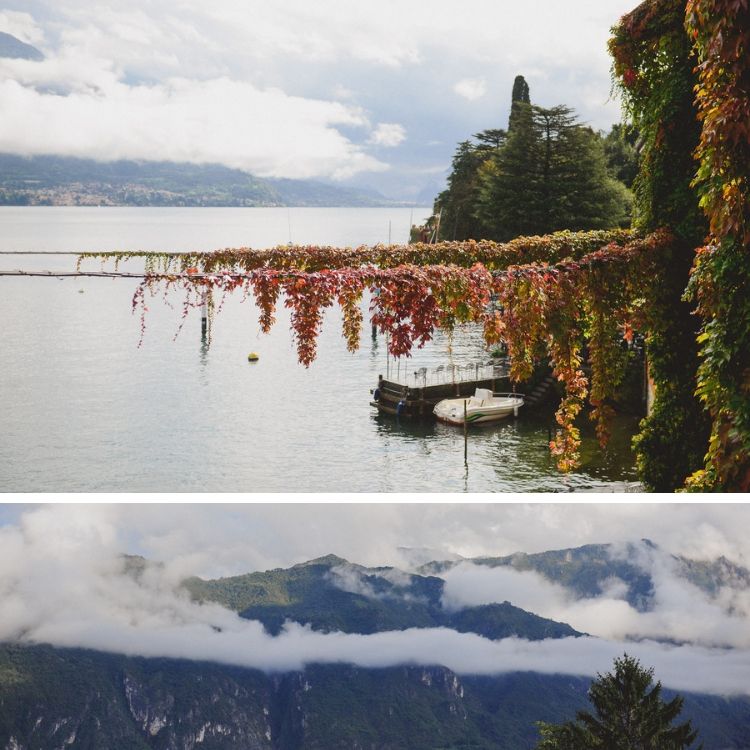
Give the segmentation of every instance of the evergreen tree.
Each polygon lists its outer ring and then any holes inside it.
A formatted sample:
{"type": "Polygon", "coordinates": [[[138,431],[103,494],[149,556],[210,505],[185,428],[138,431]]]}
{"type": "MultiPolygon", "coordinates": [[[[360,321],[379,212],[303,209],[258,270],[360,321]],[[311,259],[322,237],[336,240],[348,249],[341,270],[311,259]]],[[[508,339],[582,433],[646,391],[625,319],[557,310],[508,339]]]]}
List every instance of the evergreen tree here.
{"type": "MultiPolygon", "coordinates": [[[[459,143],[452,161],[452,171],[448,178],[448,187],[437,196],[433,209],[434,213],[441,215],[439,238],[445,240],[462,240],[482,237],[482,229],[476,215],[476,205],[479,198],[478,192],[480,168],[505,145],[509,133],[501,128],[492,128],[480,131],[472,136],[478,143],[474,144],[469,141],[459,143]]],[[[529,88],[522,75],[515,78],[512,95],[512,101],[529,102],[529,88]]]]}
{"type": "Polygon", "coordinates": [[[467,141],[462,141],[458,145],[452,161],[452,170],[448,180],[448,188],[437,196],[433,210],[436,215],[440,211],[440,238],[448,240],[462,240],[477,237],[479,233],[479,225],[474,213],[474,208],[477,198],[478,170],[483,161],[487,158],[486,148],[478,147],[467,141]]]}
{"type": "Polygon", "coordinates": [[[535,132],[531,105],[521,104],[517,110],[514,124],[504,148],[482,166],[479,173],[479,185],[475,211],[483,238],[506,240],[525,234],[536,234],[544,218],[540,214],[541,204],[530,197],[538,192],[542,180],[540,143],[535,132]]]}
{"type": "Polygon", "coordinates": [[[637,660],[625,654],[622,658],[615,659],[613,672],[597,676],[588,692],[595,712],[579,711],[576,721],[560,725],[540,724],[542,738],[536,750],[685,750],[693,744],[697,736],[689,721],[676,725],[672,724],[682,710],[683,700],[679,695],[666,703],[661,696],[661,682],[653,683],[653,670],[643,668],[637,660]]]}
{"type": "Polygon", "coordinates": [[[498,149],[504,144],[507,137],[507,131],[502,129],[487,129],[473,135],[472,137],[480,142],[477,148],[481,149],[492,150],[498,149]]]}

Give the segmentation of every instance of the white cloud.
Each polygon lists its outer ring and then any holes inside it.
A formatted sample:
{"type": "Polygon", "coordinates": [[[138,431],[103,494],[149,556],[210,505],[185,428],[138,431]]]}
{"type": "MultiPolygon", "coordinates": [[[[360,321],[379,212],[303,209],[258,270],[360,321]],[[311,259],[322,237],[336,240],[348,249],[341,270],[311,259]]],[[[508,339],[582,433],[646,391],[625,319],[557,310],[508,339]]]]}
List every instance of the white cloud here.
{"type": "Polygon", "coordinates": [[[382,599],[397,598],[407,601],[417,601],[416,597],[406,590],[411,586],[413,576],[396,568],[380,568],[370,569],[346,563],[332,567],[328,575],[331,584],[343,591],[356,594],[372,599],[382,599]],[[382,592],[377,591],[371,580],[373,578],[381,578],[390,584],[392,588],[389,588],[382,592]]]}
{"type": "Polygon", "coordinates": [[[369,143],[379,146],[390,147],[394,147],[400,145],[406,138],[406,132],[404,127],[397,123],[379,123],[372,133],[369,139],[369,143]]]}
{"type": "Polygon", "coordinates": [[[453,87],[454,92],[466,99],[470,101],[474,101],[481,98],[485,95],[487,90],[486,81],[483,79],[473,79],[468,78],[458,81],[453,87]]]}
{"type": "Polygon", "coordinates": [[[355,92],[343,85],[339,83],[334,86],[333,89],[332,94],[335,99],[351,99],[355,97],[355,92]]]}
{"type": "Polygon", "coordinates": [[[673,560],[664,552],[653,552],[645,568],[653,581],[653,603],[648,611],[639,611],[624,599],[628,586],[618,579],[607,580],[600,596],[579,599],[573,592],[533,571],[520,571],[507,567],[491,567],[462,563],[443,575],[446,582],[443,602],[448,609],[453,609],[508,600],[515,605],[552,619],[565,622],[580,631],[604,638],[619,640],[644,638],[696,643],[706,646],[750,648],[750,589],[724,586],[713,597],[680,576],[673,560]]]}
{"type": "Polygon", "coordinates": [[[14,36],[23,42],[33,45],[38,45],[44,42],[44,33],[29,13],[9,10],[0,10],[0,31],[10,34],[14,36]]]}
{"type": "Polygon", "coordinates": [[[162,84],[127,86],[106,66],[93,67],[83,76],[78,63],[65,58],[57,69],[52,62],[15,67],[25,84],[36,84],[37,88],[8,79],[0,83],[0,106],[5,114],[0,123],[0,150],[27,155],[50,153],[103,160],[129,159],[219,163],[263,176],[301,178],[324,176],[343,178],[364,171],[383,170],[387,166],[366,153],[337,131],[338,126],[364,127],[367,121],[359,109],[335,103],[290,96],[278,89],[260,89],[251,84],[224,78],[201,81],[174,78],[162,84]],[[68,94],[48,93],[40,85],[68,85],[68,94]]]}

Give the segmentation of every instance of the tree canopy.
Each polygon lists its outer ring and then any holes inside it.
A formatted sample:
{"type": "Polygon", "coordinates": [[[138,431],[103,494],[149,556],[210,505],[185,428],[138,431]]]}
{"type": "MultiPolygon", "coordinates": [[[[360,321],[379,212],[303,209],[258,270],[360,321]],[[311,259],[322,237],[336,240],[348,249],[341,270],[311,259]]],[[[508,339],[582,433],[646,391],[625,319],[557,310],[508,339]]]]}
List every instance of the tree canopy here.
{"type": "Polygon", "coordinates": [[[506,241],[518,236],[545,234],[565,229],[582,230],[623,226],[629,219],[631,204],[630,194],[622,179],[632,181],[637,158],[634,146],[618,128],[606,138],[578,122],[573,110],[563,105],[545,108],[531,104],[528,82],[520,74],[514,81],[508,127],[486,129],[459,143],[453,161],[447,189],[436,198],[435,211],[441,215],[440,240],[488,239],[506,241]]]}
{"type": "Polygon", "coordinates": [[[478,193],[475,212],[484,236],[501,242],[522,235],[545,234],[564,229],[579,230],[606,228],[622,225],[627,219],[627,190],[608,174],[608,167],[602,139],[590,129],[577,123],[573,110],[563,105],[547,108],[520,102],[516,104],[514,123],[505,145],[480,167],[478,193]]]}

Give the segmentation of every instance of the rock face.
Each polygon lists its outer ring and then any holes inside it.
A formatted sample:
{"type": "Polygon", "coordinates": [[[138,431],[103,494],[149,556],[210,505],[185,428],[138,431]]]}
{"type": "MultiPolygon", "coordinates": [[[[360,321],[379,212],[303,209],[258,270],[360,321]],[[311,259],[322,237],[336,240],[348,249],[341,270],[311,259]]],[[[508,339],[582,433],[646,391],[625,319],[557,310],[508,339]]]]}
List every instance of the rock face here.
{"type": "MultiPolygon", "coordinates": [[[[585,705],[588,679],[525,673],[488,677],[460,676],[443,667],[406,666],[384,669],[364,669],[348,665],[314,665],[301,672],[270,676],[253,670],[176,660],[131,658],[89,651],[0,645],[0,750],[346,750],[431,750],[435,748],[472,748],[476,750],[521,750],[534,747],[538,739],[535,721],[563,721],[585,705]]],[[[700,727],[705,750],[726,750],[750,747],[750,700],[687,695],[684,714],[700,727]]]]}

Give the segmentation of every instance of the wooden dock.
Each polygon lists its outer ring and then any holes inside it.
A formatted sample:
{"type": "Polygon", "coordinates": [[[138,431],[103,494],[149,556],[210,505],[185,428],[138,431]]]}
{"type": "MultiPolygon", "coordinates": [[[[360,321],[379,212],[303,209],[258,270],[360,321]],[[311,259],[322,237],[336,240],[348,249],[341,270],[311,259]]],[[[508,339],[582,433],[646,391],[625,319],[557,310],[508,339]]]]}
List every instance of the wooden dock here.
{"type": "MultiPolygon", "coordinates": [[[[516,390],[510,381],[507,362],[491,362],[486,364],[468,365],[463,368],[437,368],[428,374],[424,367],[402,382],[379,375],[377,386],[371,392],[372,396],[371,405],[377,407],[380,412],[406,418],[432,418],[434,406],[443,399],[473,396],[477,388],[508,391],[516,390]]],[[[548,370],[535,375],[528,383],[517,384],[519,392],[530,394],[531,398],[527,398],[527,406],[534,406],[543,401],[553,388],[555,382],[548,370]]]]}

